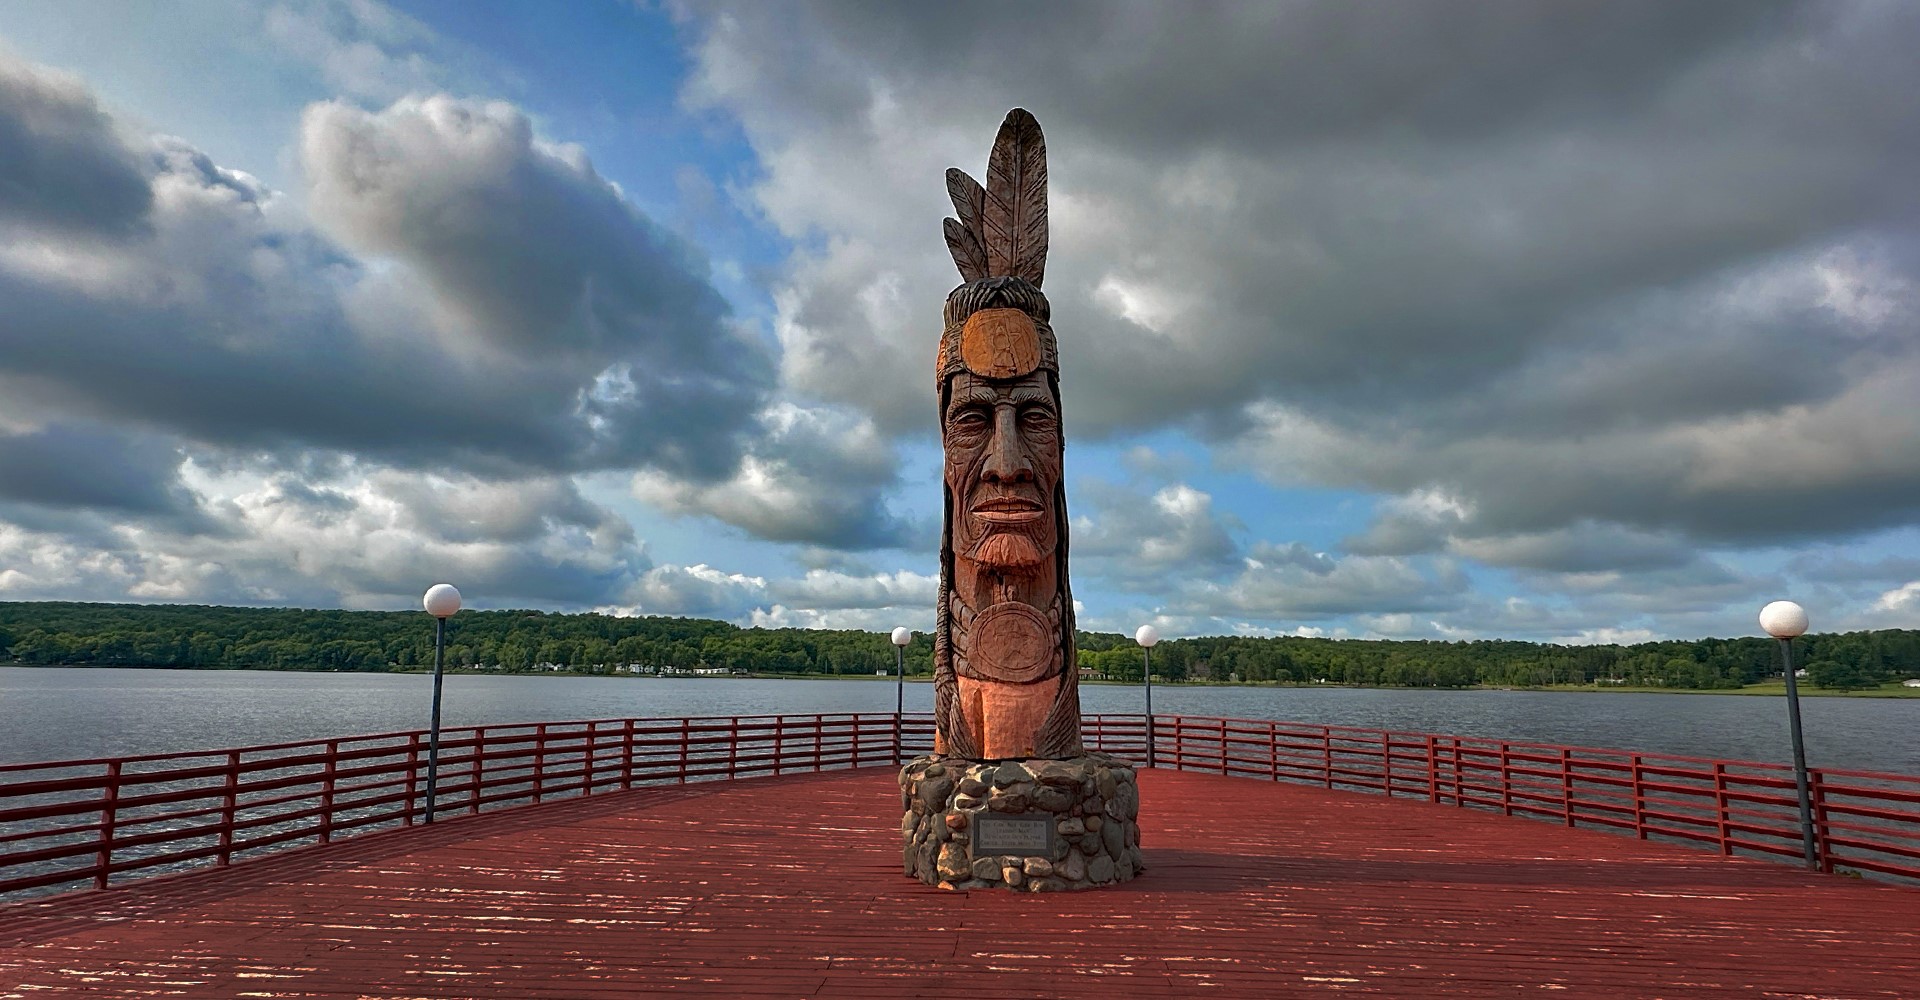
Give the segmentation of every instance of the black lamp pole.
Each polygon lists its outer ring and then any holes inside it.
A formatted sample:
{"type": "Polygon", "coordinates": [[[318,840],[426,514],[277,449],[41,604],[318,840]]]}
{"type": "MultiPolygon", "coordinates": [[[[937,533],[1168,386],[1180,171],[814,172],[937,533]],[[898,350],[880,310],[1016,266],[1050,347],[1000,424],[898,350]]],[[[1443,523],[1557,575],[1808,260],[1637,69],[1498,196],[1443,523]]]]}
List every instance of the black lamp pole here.
{"type": "Polygon", "coordinates": [[[1805,863],[1809,870],[1820,870],[1812,813],[1808,770],[1806,765],[1802,725],[1795,673],[1792,657],[1790,637],[1780,637],[1779,641],[1784,666],[1792,749],[1805,863]]]}
{"type": "Polygon", "coordinates": [[[1150,769],[1155,766],[1155,723],[1152,705],[1151,661],[1150,646],[1143,644],[1143,677],[1145,688],[1145,701],[1147,740],[1147,765],[1150,769]]]}
{"type": "Polygon", "coordinates": [[[427,770],[425,820],[426,824],[434,823],[437,797],[437,775],[443,680],[446,620],[460,609],[461,597],[458,590],[450,584],[441,583],[429,588],[423,599],[423,607],[436,621],[434,669],[427,770]]]}
{"type": "Polygon", "coordinates": [[[441,715],[446,617],[436,617],[435,659],[434,668],[426,794],[425,823],[430,824],[434,823],[436,797],[438,752],[441,715]]]}

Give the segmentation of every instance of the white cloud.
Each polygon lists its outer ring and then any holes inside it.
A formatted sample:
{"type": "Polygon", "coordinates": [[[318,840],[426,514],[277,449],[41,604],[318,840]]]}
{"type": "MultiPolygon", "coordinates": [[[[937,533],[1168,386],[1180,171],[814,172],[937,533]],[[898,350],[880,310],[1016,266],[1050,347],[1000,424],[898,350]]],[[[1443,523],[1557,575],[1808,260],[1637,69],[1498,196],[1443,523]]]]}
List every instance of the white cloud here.
{"type": "Polygon", "coordinates": [[[1874,603],[1872,610],[1880,612],[1891,612],[1904,613],[1914,619],[1920,619],[1920,581],[1911,581],[1899,587],[1882,593],[1874,603]]]}
{"type": "Polygon", "coordinates": [[[1321,621],[1351,615],[1382,615],[1443,611],[1460,606],[1469,583],[1457,568],[1441,561],[1422,565],[1406,558],[1378,556],[1335,556],[1315,552],[1297,543],[1282,545],[1262,543],[1253,547],[1241,572],[1226,581],[1180,580],[1168,602],[1173,611],[1193,615],[1282,623],[1292,620],[1321,621]]]}
{"type": "Polygon", "coordinates": [[[1091,479],[1081,481],[1069,501],[1072,518],[1071,550],[1077,572],[1152,591],[1161,589],[1169,579],[1209,575],[1234,565],[1239,549],[1230,532],[1239,526],[1237,519],[1214,510],[1212,496],[1185,483],[1171,483],[1146,496],[1132,488],[1091,479]]]}
{"type": "Polygon", "coordinates": [[[635,474],[630,485],[633,496],[673,515],[706,515],[763,539],[845,549],[879,548],[906,544],[916,529],[886,506],[882,496],[897,480],[897,459],[892,445],[879,435],[871,421],[840,409],[779,403],[759,415],[760,429],[733,476],[713,482],[700,482],[648,469],[635,474]]]}
{"type": "Polygon", "coordinates": [[[436,88],[445,73],[429,53],[439,45],[436,36],[420,22],[374,0],[302,0],[296,3],[275,3],[260,13],[263,33],[285,53],[316,68],[329,85],[356,97],[389,100],[411,93],[436,88]]]}

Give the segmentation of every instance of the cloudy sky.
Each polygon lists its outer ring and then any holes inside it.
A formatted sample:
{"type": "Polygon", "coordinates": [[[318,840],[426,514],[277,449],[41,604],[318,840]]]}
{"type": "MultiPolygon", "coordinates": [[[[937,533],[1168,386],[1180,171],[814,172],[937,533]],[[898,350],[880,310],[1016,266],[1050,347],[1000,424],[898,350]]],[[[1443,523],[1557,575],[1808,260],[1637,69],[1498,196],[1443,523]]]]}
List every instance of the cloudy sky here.
{"type": "Polygon", "coordinates": [[[698,615],[764,625],[930,628],[940,505],[932,378],[941,300],[958,279],[941,237],[948,165],[979,174],[1006,109],[1032,109],[1050,140],[1053,245],[1046,278],[1062,353],[1075,590],[1085,627],[1118,631],[1151,619],[1165,632],[1607,641],[1752,633],[1760,604],[1791,595],[1827,630],[1920,626],[1920,4],[1898,2],[1045,4],[475,3],[464,0],[123,3],[15,0],[0,5],[0,598],[406,608],[436,580],[458,583],[472,606],[698,615]]]}

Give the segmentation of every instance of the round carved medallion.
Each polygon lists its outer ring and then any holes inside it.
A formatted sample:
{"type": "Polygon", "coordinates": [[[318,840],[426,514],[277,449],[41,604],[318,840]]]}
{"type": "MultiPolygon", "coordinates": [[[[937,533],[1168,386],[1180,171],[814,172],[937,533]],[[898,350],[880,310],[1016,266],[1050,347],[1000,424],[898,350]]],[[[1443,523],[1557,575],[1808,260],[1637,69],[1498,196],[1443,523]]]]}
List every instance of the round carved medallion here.
{"type": "Polygon", "coordinates": [[[971,647],[968,654],[970,668],[981,676],[1009,683],[1028,683],[1045,678],[1051,672],[1058,639],[1050,622],[1039,610],[1021,602],[1001,602],[982,610],[974,620],[971,631],[971,647]]]}
{"type": "Polygon", "coordinates": [[[962,359],[969,371],[981,377],[1000,379],[1021,377],[1035,370],[1039,365],[1042,353],[1037,330],[1031,317],[1021,310],[1012,308],[991,308],[977,311],[967,319],[961,337],[962,359]]]}

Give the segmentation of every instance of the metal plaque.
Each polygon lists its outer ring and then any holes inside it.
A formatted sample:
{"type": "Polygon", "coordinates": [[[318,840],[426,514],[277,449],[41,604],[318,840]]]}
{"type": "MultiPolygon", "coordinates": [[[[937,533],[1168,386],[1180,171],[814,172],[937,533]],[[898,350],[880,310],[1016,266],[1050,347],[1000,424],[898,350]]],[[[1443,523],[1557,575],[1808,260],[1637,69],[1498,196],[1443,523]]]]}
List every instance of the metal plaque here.
{"type": "Polygon", "coordinates": [[[1013,815],[983,812],[975,815],[972,821],[971,852],[975,858],[992,855],[1051,856],[1056,818],[1050,814],[1035,814],[1013,815]]]}

